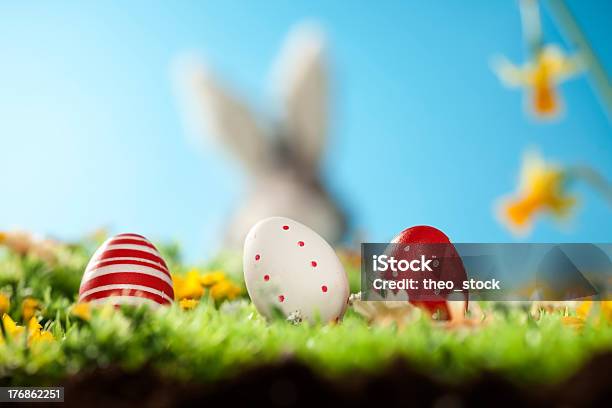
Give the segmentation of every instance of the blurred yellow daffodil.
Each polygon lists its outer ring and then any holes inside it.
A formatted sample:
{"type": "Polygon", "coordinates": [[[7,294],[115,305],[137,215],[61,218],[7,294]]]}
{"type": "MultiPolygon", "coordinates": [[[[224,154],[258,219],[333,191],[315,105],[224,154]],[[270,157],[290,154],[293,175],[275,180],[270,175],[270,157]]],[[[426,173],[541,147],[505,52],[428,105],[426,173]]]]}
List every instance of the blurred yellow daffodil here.
{"type": "Polygon", "coordinates": [[[175,275],[172,276],[174,286],[175,298],[178,300],[189,298],[191,299],[196,298],[202,297],[204,293],[204,289],[201,284],[199,275],[197,270],[190,270],[185,276],[175,275]]]}
{"type": "Polygon", "coordinates": [[[563,169],[553,164],[546,162],[535,152],[531,152],[525,155],[521,172],[519,189],[514,197],[504,200],[500,208],[500,219],[515,232],[528,232],[535,217],[540,213],[550,213],[559,218],[567,216],[575,206],[577,202],[576,197],[569,195],[566,189],[566,174],[563,169]]]}
{"type": "Polygon", "coordinates": [[[578,73],[581,69],[580,59],[575,56],[569,57],[562,52],[557,46],[549,45],[538,51],[533,59],[520,68],[503,58],[496,64],[495,69],[500,79],[507,85],[513,87],[521,87],[526,90],[532,112],[538,117],[553,117],[560,112],[561,102],[556,88],[559,83],[578,73]]]}
{"type": "Polygon", "coordinates": [[[598,301],[586,300],[581,302],[577,308],[576,312],[579,317],[583,319],[587,319],[591,316],[595,316],[600,318],[607,322],[612,323],[612,301],[598,301]]]}
{"type": "Polygon", "coordinates": [[[576,316],[564,316],[561,321],[564,325],[579,330],[583,328],[587,320],[592,318],[597,324],[608,324],[612,323],[612,301],[600,301],[587,300],[580,302],[576,308],[576,316]]]}

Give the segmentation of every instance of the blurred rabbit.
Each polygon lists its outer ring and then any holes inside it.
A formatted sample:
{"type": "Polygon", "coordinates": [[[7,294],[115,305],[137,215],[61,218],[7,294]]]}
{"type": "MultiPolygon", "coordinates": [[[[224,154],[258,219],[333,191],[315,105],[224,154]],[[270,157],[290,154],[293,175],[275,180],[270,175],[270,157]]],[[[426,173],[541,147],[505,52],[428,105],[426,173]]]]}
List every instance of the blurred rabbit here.
{"type": "Polygon", "coordinates": [[[201,64],[191,65],[186,83],[192,104],[191,109],[201,120],[204,116],[205,133],[214,138],[240,160],[250,175],[250,192],[234,215],[227,230],[226,245],[233,248],[240,248],[249,229],[259,220],[271,216],[285,216],[296,220],[312,228],[333,244],[339,242],[346,230],[346,217],[325,188],[321,179],[319,167],[325,143],[328,120],[328,78],[324,50],[324,38],[320,32],[312,26],[300,25],[291,32],[278,58],[275,73],[275,91],[282,105],[282,117],[275,121],[262,121],[269,126],[264,126],[245,103],[225,88],[201,64]]]}

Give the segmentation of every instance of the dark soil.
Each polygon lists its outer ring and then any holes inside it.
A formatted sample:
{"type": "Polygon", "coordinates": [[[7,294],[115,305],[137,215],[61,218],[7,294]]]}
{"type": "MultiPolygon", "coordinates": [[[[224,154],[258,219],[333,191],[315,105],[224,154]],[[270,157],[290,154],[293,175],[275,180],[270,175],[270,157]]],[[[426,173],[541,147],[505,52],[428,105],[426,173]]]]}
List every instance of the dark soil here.
{"type": "Polygon", "coordinates": [[[161,407],[190,406],[227,407],[239,406],[246,407],[264,406],[273,407],[310,406],[315,408],[333,405],[340,406],[368,406],[372,407],[421,406],[441,408],[515,406],[576,407],[611,406],[612,396],[612,352],[594,357],[572,376],[559,384],[548,386],[536,385],[519,387],[496,373],[483,373],[478,379],[456,386],[439,382],[421,373],[405,362],[399,361],[375,375],[357,374],[334,380],[321,378],[304,365],[294,361],[259,367],[245,371],[233,378],[210,384],[186,384],[168,380],[149,369],[128,373],[116,368],[101,369],[77,375],[64,381],[66,405],[77,407],[161,407]]]}

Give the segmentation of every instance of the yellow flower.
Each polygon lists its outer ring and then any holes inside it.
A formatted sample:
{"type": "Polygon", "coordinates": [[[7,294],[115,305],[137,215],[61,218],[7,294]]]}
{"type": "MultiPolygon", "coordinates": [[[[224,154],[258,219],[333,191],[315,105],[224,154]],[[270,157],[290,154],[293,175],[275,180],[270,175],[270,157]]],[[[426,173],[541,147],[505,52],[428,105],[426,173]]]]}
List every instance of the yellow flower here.
{"type": "Polygon", "coordinates": [[[3,293],[0,293],[0,314],[3,314],[8,312],[10,308],[10,297],[3,293]]]}
{"type": "Polygon", "coordinates": [[[42,330],[42,326],[39,323],[36,317],[32,317],[28,323],[28,332],[29,336],[28,340],[28,344],[31,345],[31,344],[43,341],[53,341],[54,339],[53,335],[48,331],[42,330]]]}
{"type": "Polygon", "coordinates": [[[0,244],[2,244],[6,241],[7,235],[7,233],[5,232],[0,231],[0,244]]]}
{"type": "Polygon", "coordinates": [[[175,296],[176,299],[179,300],[187,298],[190,299],[196,298],[197,299],[203,296],[204,292],[204,289],[201,284],[200,280],[200,276],[196,270],[190,270],[184,277],[177,275],[172,276],[174,288],[175,296]]]}
{"type": "Polygon", "coordinates": [[[181,299],[179,303],[181,309],[186,310],[191,310],[195,308],[199,303],[199,301],[195,299],[181,299]]]}
{"type": "MultiPolygon", "coordinates": [[[[28,345],[42,341],[52,341],[54,338],[51,332],[43,330],[37,319],[33,316],[28,322],[27,330],[28,336],[28,345]]],[[[26,328],[15,323],[10,316],[5,313],[2,317],[2,323],[4,328],[4,332],[12,339],[20,336],[24,334],[26,328]]],[[[0,342],[4,341],[3,340],[1,333],[0,334],[0,342]]]]}
{"type": "Polygon", "coordinates": [[[25,328],[16,324],[14,320],[6,313],[2,317],[2,323],[5,331],[7,335],[8,335],[12,338],[20,335],[24,332],[25,328]]]}
{"type": "Polygon", "coordinates": [[[529,230],[533,220],[538,213],[551,213],[555,216],[560,218],[568,215],[578,202],[575,197],[568,195],[564,185],[566,178],[563,170],[555,165],[546,162],[537,154],[532,152],[526,155],[523,164],[519,189],[515,197],[506,200],[501,207],[500,218],[513,230],[519,232],[525,232],[529,230]]]}
{"type": "Polygon", "coordinates": [[[206,273],[201,276],[200,280],[201,284],[208,287],[208,286],[212,286],[219,282],[220,282],[226,279],[225,273],[221,271],[214,271],[212,272],[206,273]]]}
{"type": "Polygon", "coordinates": [[[545,117],[553,117],[560,112],[561,103],[556,88],[557,84],[576,74],[582,68],[578,58],[566,56],[558,47],[551,45],[545,47],[535,56],[534,60],[527,63],[522,67],[518,67],[505,60],[498,64],[497,73],[501,80],[508,85],[515,87],[521,87],[525,89],[529,97],[531,110],[536,116],[545,117]]]}
{"type": "Polygon", "coordinates": [[[216,300],[220,300],[226,298],[231,300],[235,298],[240,294],[241,290],[238,286],[227,280],[225,280],[215,284],[211,289],[211,296],[216,300]]]}
{"type": "Polygon", "coordinates": [[[33,317],[40,306],[40,303],[35,299],[31,298],[27,298],[23,300],[22,305],[22,315],[23,321],[28,321],[33,317]]]}
{"type": "Polygon", "coordinates": [[[612,322],[612,301],[599,301],[595,302],[591,300],[585,300],[578,305],[576,312],[577,316],[585,320],[590,316],[599,314],[600,321],[602,320],[606,322],[612,322]],[[594,308],[595,304],[598,307],[594,308]]]}
{"type": "Polygon", "coordinates": [[[571,327],[578,330],[582,329],[585,324],[587,319],[591,316],[597,317],[596,323],[608,323],[612,322],[612,301],[599,301],[595,302],[591,300],[586,300],[579,303],[578,307],[576,309],[576,316],[568,316],[562,318],[562,323],[567,326],[571,327]]]}
{"type": "Polygon", "coordinates": [[[71,310],[71,314],[74,316],[86,321],[89,321],[91,317],[91,309],[89,303],[83,302],[74,305],[71,310]]]}

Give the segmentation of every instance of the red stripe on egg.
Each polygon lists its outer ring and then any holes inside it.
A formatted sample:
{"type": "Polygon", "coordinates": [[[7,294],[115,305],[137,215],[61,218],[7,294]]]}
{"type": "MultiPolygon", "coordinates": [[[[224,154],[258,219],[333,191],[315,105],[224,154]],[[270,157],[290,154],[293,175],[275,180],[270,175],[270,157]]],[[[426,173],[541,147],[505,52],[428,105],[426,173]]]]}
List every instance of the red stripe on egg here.
{"type": "Polygon", "coordinates": [[[98,299],[107,298],[114,296],[126,296],[131,297],[144,298],[152,300],[159,304],[172,304],[167,299],[159,295],[141,290],[135,289],[112,289],[108,290],[104,290],[92,293],[85,297],[80,299],[81,302],[86,302],[98,299]]]}
{"type": "Polygon", "coordinates": [[[112,240],[108,241],[107,245],[138,245],[147,247],[156,251],[158,251],[157,250],[154,245],[144,240],[132,238],[113,238],[112,240]]]}
{"type": "Polygon", "coordinates": [[[96,261],[100,261],[112,258],[128,257],[129,258],[139,258],[143,259],[157,263],[167,269],[167,266],[165,262],[161,257],[151,253],[143,250],[131,249],[110,249],[105,251],[96,258],[96,261]]]}
{"type": "Polygon", "coordinates": [[[79,293],[81,295],[86,292],[97,287],[116,284],[139,285],[148,287],[164,293],[170,298],[174,298],[174,292],[172,286],[163,280],[153,276],[142,273],[132,272],[120,272],[118,273],[111,273],[99,276],[84,282],[81,286],[79,293]]]}
{"type": "Polygon", "coordinates": [[[107,266],[118,265],[133,265],[140,266],[149,267],[164,273],[170,278],[170,274],[167,268],[165,268],[159,264],[148,261],[143,261],[136,258],[118,258],[116,259],[112,259],[101,261],[93,262],[93,264],[89,265],[85,272],[90,272],[96,269],[99,269],[107,266]]]}

